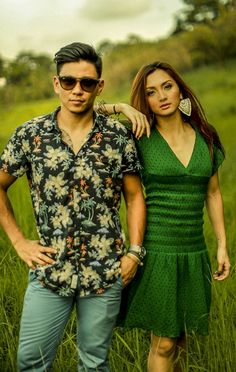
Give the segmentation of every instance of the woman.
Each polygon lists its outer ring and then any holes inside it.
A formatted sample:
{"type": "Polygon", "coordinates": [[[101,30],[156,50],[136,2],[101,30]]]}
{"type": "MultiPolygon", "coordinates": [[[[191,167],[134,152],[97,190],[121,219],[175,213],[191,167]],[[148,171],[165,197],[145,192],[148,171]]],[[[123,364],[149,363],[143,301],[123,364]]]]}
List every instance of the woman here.
{"type": "Polygon", "coordinates": [[[144,264],[127,290],[129,294],[125,312],[124,327],[138,327],[151,331],[151,346],[148,361],[148,372],[163,372],[172,371],[174,366],[174,357],[177,345],[184,343],[184,334],[195,332],[203,335],[208,333],[208,317],[211,300],[211,273],[208,253],[203,234],[203,208],[205,204],[218,244],[217,254],[218,268],[213,277],[221,282],[229,275],[230,264],[227,252],[222,200],[217,171],[224,159],[224,151],[217,132],[209,124],[198,100],[191,90],[173,68],[168,63],[155,62],[141,67],[134,80],[131,93],[131,108],[125,104],[113,106],[114,111],[122,112],[132,119],[135,114],[134,108],[142,112],[151,124],[151,137],[143,136],[137,143],[141,162],[143,166],[142,177],[146,193],[147,217],[147,227],[144,243],[147,252],[144,264]]]}

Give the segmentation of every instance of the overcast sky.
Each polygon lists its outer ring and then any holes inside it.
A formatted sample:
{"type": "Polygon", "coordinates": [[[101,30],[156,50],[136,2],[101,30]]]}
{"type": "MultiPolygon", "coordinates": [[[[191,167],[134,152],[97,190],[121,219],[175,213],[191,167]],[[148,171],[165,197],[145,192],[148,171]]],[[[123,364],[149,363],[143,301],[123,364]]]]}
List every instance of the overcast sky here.
{"type": "Polygon", "coordinates": [[[52,56],[62,46],[71,42],[78,41],[89,43],[96,47],[101,41],[108,40],[115,42],[125,40],[129,34],[135,34],[145,39],[156,39],[167,36],[171,31],[174,25],[174,16],[183,6],[182,0],[0,0],[0,55],[5,58],[13,58],[22,50],[48,53],[52,56]]]}

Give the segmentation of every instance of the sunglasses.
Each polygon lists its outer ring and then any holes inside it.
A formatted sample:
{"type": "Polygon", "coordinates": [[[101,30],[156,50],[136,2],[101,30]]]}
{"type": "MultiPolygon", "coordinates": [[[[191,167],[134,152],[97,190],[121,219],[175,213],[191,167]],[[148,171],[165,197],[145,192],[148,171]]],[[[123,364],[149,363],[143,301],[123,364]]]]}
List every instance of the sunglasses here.
{"type": "Polygon", "coordinates": [[[87,92],[93,92],[97,86],[100,81],[99,79],[83,77],[81,78],[77,78],[70,76],[58,76],[59,81],[61,86],[64,90],[71,90],[76,86],[77,82],[79,82],[82,89],[83,90],[87,92]]]}

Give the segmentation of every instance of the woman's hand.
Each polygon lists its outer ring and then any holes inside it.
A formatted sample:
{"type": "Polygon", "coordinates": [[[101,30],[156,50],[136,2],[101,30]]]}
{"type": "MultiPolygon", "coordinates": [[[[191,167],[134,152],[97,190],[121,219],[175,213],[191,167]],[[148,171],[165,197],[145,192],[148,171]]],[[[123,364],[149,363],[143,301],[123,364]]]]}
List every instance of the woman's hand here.
{"type": "Polygon", "coordinates": [[[128,104],[124,103],[119,103],[115,105],[116,109],[117,112],[121,113],[127,117],[132,124],[132,131],[137,139],[140,139],[145,132],[148,138],[150,135],[150,125],[147,120],[146,116],[128,104]]]}
{"type": "Polygon", "coordinates": [[[230,268],[230,262],[227,250],[226,236],[224,219],[223,202],[219,184],[219,177],[217,171],[210,179],[208,185],[206,201],[206,206],[209,218],[213,227],[218,244],[217,257],[218,266],[217,270],[213,275],[214,279],[220,281],[224,280],[229,276],[230,268]]]}
{"type": "Polygon", "coordinates": [[[213,275],[214,279],[220,281],[224,280],[225,279],[229,276],[230,270],[230,261],[226,250],[218,248],[217,257],[218,264],[218,268],[217,270],[213,275]]]}
{"type": "Polygon", "coordinates": [[[125,255],[121,258],[121,274],[123,287],[124,287],[129,284],[134,277],[136,273],[138,267],[138,263],[137,263],[129,257],[125,255]]]}
{"type": "MultiPolygon", "coordinates": [[[[126,103],[114,103],[116,104],[111,103],[99,102],[95,107],[96,111],[105,115],[111,115],[123,113],[122,114],[127,117],[128,121],[132,124],[132,130],[134,134],[137,139],[140,139],[141,137],[145,132],[148,137],[150,136],[150,125],[145,115],[128,104],[126,103]]],[[[123,120],[118,120],[122,123],[123,120]]]]}

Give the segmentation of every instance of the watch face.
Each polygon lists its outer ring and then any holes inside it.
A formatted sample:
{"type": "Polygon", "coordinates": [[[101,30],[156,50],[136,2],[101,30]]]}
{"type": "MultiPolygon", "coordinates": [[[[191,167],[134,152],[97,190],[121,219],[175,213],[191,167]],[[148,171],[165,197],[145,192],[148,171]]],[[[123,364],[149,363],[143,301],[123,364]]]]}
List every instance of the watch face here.
{"type": "Polygon", "coordinates": [[[146,253],[146,249],[142,246],[138,245],[131,245],[129,249],[129,252],[135,252],[140,260],[143,261],[141,260],[145,257],[146,253]]]}

